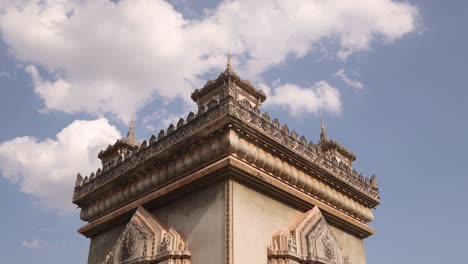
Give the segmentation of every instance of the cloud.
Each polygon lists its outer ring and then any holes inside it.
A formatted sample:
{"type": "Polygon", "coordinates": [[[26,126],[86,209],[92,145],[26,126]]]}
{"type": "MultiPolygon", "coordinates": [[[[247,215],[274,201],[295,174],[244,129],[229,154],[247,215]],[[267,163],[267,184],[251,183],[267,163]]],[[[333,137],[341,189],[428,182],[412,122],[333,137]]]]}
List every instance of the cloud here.
{"type": "Polygon", "coordinates": [[[358,92],[363,90],[364,88],[364,84],[361,82],[357,80],[354,80],[349,77],[345,74],[344,69],[340,69],[339,71],[334,74],[334,76],[338,77],[346,84],[354,89],[358,92]]]}
{"type": "Polygon", "coordinates": [[[22,192],[29,194],[36,198],[36,202],[49,208],[64,212],[72,211],[74,207],[71,202],[75,177],[78,172],[88,174],[100,167],[100,162],[97,158],[97,153],[110,143],[114,143],[116,139],[121,137],[119,131],[104,118],[88,121],[80,120],[74,121],[57,134],[55,139],[38,140],[32,137],[20,137],[0,143],[0,175],[17,184],[22,192]]]}
{"type": "Polygon", "coordinates": [[[162,129],[164,130],[169,127],[170,123],[175,125],[182,116],[183,119],[185,114],[186,116],[186,112],[175,114],[171,113],[165,109],[160,109],[156,111],[155,111],[149,115],[145,116],[142,120],[142,122],[146,129],[150,130],[151,131],[155,131],[155,133],[159,133],[159,130],[162,129]]]}
{"type": "Polygon", "coordinates": [[[320,111],[328,111],[334,113],[340,113],[342,110],[342,105],[339,91],[328,83],[324,81],[320,81],[309,87],[302,87],[291,84],[278,85],[271,90],[267,87],[263,88],[269,92],[267,105],[272,106],[278,106],[286,108],[294,115],[298,115],[307,112],[316,113],[320,111]]]}
{"type": "Polygon", "coordinates": [[[30,241],[26,240],[21,241],[21,243],[22,247],[27,248],[33,249],[37,249],[41,247],[41,246],[40,242],[36,239],[35,238],[31,240],[30,241]]]}
{"type": "Polygon", "coordinates": [[[187,19],[170,4],[164,1],[145,0],[97,1],[65,0],[39,1],[33,0],[12,1],[0,3],[0,35],[17,59],[32,65],[26,68],[33,80],[36,94],[43,99],[45,109],[73,113],[86,112],[97,115],[111,113],[126,121],[156,97],[171,101],[178,97],[188,101],[190,91],[202,85],[204,76],[220,70],[224,66],[226,49],[232,50],[236,67],[244,76],[256,81],[261,80],[261,74],[286,61],[287,57],[301,57],[313,52],[335,53],[341,60],[356,52],[368,50],[373,42],[380,41],[389,43],[417,30],[419,21],[418,9],[407,3],[389,0],[321,1],[243,0],[223,1],[215,8],[206,12],[199,18],[187,19]],[[334,45],[323,45],[331,41],[334,45]],[[325,51],[321,47],[328,47],[325,51]]]}

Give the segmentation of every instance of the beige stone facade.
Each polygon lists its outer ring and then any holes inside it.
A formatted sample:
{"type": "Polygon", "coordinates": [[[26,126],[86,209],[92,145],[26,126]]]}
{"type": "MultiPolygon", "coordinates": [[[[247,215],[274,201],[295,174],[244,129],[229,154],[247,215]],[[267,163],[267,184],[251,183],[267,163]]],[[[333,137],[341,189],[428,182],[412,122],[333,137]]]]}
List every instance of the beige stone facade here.
{"type": "Polygon", "coordinates": [[[78,175],[73,200],[81,209],[80,218],[88,223],[78,231],[91,239],[88,263],[175,263],[182,264],[305,263],[366,264],[363,240],[375,232],[367,223],[373,220],[372,210],[381,202],[375,176],[368,178],[352,169],[356,156],[335,141],[328,139],[323,125],[319,142],[313,143],[265,113],[261,114],[260,107],[266,96],[249,82],[241,79],[232,69],[229,61],[228,67],[217,79],[194,91],[192,98],[198,105],[199,111],[179,120],[177,124],[141,143],[134,138],[132,125],[127,137],[110,146],[99,154],[104,166],[89,176],[78,175]]]}

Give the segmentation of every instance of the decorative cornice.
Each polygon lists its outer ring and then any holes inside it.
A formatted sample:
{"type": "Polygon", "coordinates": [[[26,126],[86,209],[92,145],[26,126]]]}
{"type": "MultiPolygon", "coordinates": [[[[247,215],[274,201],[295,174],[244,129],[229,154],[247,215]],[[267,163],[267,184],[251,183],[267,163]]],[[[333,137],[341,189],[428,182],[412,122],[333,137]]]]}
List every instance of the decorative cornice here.
{"type": "Polygon", "coordinates": [[[250,135],[236,130],[232,126],[228,125],[223,129],[202,139],[203,144],[196,143],[184,152],[178,152],[178,157],[160,164],[150,169],[146,169],[135,177],[128,177],[121,179],[118,184],[114,184],[111,192],[101,188],[98,193],[86,199],[88,201],[81,204],[82,210],[80,217],[87,222],[99,217],[136,199],[165,186],[169,183],[181,178],[198,168],[202,168],[214,160],[227,155],[232,155],[276,178],[305,194],[310,196],[362,222],[369,222],[374,218],[370,209],[371,205],[361,200],[350,191],[335,185],[320,176],[316,171],[299,166],[291,160],[284,159],[281,153],[276,152],[265,145],[261,148],[252,138],[246,137],[250,135]]]}
{"type": "Polygon", "coordinates": [[[157,138],[153,135],[149,141],[144,141],[140,147],[124,160],[120,159],[116,165],[104,171],[99,170],[88,178],[78,174],[73,201],[82,208],[81,219],[89,221],[163,186],[214,160],[227,155],[234,155],[281,179],[287,183],[349,214],[360,221],[367,222],[373,219],[370,209],[378,205],[380,201],[375,175],[369,179],[358,173],[345,163],[339,161],[328,152],[324,153],[321,147],[306,140],[304,136],[299,138],[295,131],[290,132],[287,125],[280,126],[279,120],[275,119],[271,122],[269,115],[265,112],[261,117],[258,111],[229,97],[207,111],[188,115],[186,124],[184,119],[180,119],[176,127],[170,125],[167,133],[161,131],[157,138]]]}
{"type": "MultiPolygon", "coordinates": [[[[271,123],[269,115],[265,112],[262,117],[253,109],[248,109],[248,106],[240,103],[229,98],[215,107],[204,113],[200,113],[194,118],[194,114],[190,113],[187,118],[188,122],[182,125],[184,120],[180,119],[177,130],[172,130],[170,125],[167,135],[161,130],[157,140],[154,136],[149,140],[150,146],[145,140],[140,147],[132,155],[125,160],[121,160],[113,167],[96,175],[95,179],[91,180],[87,177],[82,180],[78,179],[76,183],[73,201],[78,203],[81,198],[131,170],[161,154],[166,153],[170,149],[182,142],[191,139],[195,140],[193,137],[202,132],[211,133],[212,131],[206,128],[212,127],[224,117],[229,116],[235,117],[256,128],[257,132],[261,132],[284,147],[304,158],[307,162],[323,169],[336,178],[341,180],[366,195],[377,201],[381,200],[380,199],[377,186],[371,183],[371,180],[358,173],[349,166],[341,162],[339,162],[311,141],[308,143],[304,136],[299,138],[295,131],[290,133],[287,124],[280,129],[280,122],[275,118],[271,123]]],[[[230,119],[223,123],[233,122],[230,119]]]]}

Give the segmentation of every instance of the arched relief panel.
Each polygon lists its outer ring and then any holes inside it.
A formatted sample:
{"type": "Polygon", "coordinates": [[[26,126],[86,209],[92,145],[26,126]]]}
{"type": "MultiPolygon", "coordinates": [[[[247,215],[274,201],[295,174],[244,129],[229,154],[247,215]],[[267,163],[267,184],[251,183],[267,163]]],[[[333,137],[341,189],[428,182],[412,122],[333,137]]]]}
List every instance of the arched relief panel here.
{"type": "Polygon", "coordinates": [[[326,264],[350,264],[349,258],[343,254],[335,236],[329,226],[317,206],[310,210],[291,222],[288,226],[273,235],[271,245],[267,248],[268,264],[282,264],[286,263],[291,264],[307,263],[326,264]]]}
{"type": "Polygon", "coordinates": [[[104,264],[119,264],[123,263],[127,264],[148,263],[181,264],[190,264],[191,251],[188,248],[188,244],[173,228],[167,229],[162,226],[156,218],[140,206],[122,232],[116,243],[105,259],[104,264]]]}

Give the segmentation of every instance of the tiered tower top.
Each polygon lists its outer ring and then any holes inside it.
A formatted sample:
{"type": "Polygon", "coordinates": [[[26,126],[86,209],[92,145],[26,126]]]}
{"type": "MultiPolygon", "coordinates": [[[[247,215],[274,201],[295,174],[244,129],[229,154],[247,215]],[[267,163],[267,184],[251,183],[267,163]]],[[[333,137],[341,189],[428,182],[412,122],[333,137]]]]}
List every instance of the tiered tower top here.
{"type": "MultiPolygon", "coordinates": [[[[115,210],[123,215],[148,201],[153,200],[162,193],[167,194],[189,183],[186,179],[192,177],[197,171],[206,169],[215,162],[226,161],[227,171],[240,164],[246,167],[253,166],[257,173],[272,179],[258,184],[271,185],[267,188],[285,188],[293,191],[289,193],[305,203],[313,200],[312,204],[320,205],[326,214],[333,214],[340,224],[349,224],[358,236],[366,237],[374,231],[365,224],[373,219],[372,209],[381,203],[375,175],[369,178],[355,171],[352,166],[356,159],[355,155],[335,141],[328,138],[322,121],[320,140],[316,143],[307,140],[305,136],[299,136],[295,130],[290,131],[288,124],[281,125],[278,119],[272,119],[268,113],[260,114],[260,106],[266,99],[265,93],[248,81],[242,79],[234,72],[229,55],[226,68],[217,79],[206,83],[203,88],[194,90],[191,97],[198,105],[198,113],[189,113],[186,119],[180,118],[176,125],[171,125],[141,144],[135,139],[133,120],[126,137],[118,141],[99,154],[103,166],[89,176],[83,177],[78,174],[73,198],[73,202],[82,208],[81,219],[92,222],[79,231],[88,235],[102,220],[97,219],[107,215],[115,210]],[[349,217],[354,220],[340,220],[349,217]],[[274,186],[275,181],[281,182],[274,186]]],[[[236,168],[236,173],[244,167],[236,168]]]]}
{"type": "Polygon", "coordinates": [[[197,103],[200,112],[210,108],[215,105],[217,105],[220,100],[227,97],[231,97],[238,101],[242,102],[244,104],[249,104],[251,108],[258,109],[260,108],[262,102],[264,102],[266,98],[266,94],[261,90],[255,88],[253,84],[246,80],[241,79],[237,73],[233,71],[231,61],[230,54],[228,54],[227,66],[224,72],[222,72],[216,80],[209,80],[202,89],[197,89],[193,92],[191,98],[197,103]]]}

